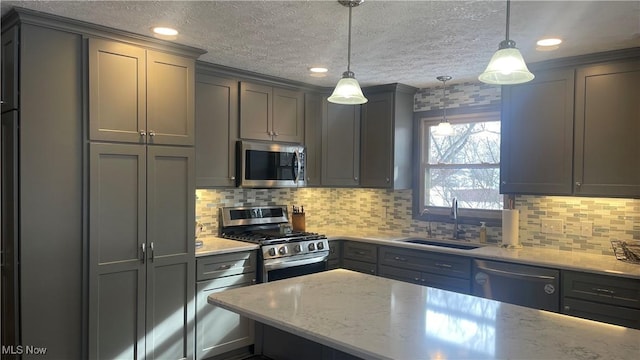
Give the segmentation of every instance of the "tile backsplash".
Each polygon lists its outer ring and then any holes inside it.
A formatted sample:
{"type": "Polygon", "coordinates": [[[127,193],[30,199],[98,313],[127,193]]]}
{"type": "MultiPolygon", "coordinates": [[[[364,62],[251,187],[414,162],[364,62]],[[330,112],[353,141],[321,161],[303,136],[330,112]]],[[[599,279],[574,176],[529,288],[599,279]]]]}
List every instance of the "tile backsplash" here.
{"type": "MultiPolygon", "coordinates": [[[[432,234],[437,237],[449,236],[452,231],[452,224],[435,222],[429,223],[412,219],[412,190],[395,190],[327,188],[277,189],[201,189],[196,191],[196,219],[204,225],[203,234],[218,234],[218,208],[226,206],[279,205],[297,205],[305,207],[307,228],[312,230],[330,227],[347,227],[365,232],[373,231],[402,233],[408,236],[427,236],[427,229],[431,224],[432,234]]],[[[640,199],[617,199],[529,196],[516,196],[516,208],[520,210],[519,233],[522,246],[540,247],[612,255],[610,240],[640,240],[640,199]],[[542,232],[542,222],[547,219],[562,220],[561,234],[542,232]],[[582,231],[590,230],[590,237],[582,231]]],[[[501,240],[501,227],[489,227],[487,233],[487,243],[499,244],[501,240]]],[[[477,241],[479,226],[462,225],[468,238],[477,241]]]]}

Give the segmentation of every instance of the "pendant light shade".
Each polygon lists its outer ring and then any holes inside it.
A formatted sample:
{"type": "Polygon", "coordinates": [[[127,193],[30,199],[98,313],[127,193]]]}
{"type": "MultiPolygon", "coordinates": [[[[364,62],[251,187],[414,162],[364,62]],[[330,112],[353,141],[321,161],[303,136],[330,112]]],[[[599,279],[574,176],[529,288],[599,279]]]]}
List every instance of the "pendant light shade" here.
{"type": "Polygon", "coordinates": [[[355,77],[354,73],[350,69],[351,34],[351,20],[352,8],[361,4],[365,0],[351,0],[353,1],[338,0],[339,3],[349,8],[349,21],[348,44],[348,63],[347,70],[343,73],[342,77],[337,84],[331,96],[327,100],[330,102],[338,104],[355,105],[366,103],[368,100],[363,94],[359,84],[355,77]]]}
{"type": "Polygon", "coordinates": [[[515,41],[509,40],[510,0],[507,0],[506,37],[506,39],[499,44],[499,48],[492,57],[486,69],[478,78],[482,82],[490,84],[503,85],[510,85],[524,83],[533,80],[535,76],[529,71],[523,58],[520,52],[516,47],[515,41]]]}
{"type": "Polygon", "coordinates": [[[446,81],[452,80],[452,76],[438,76],[436,79],[443,82],[443,95],[442,99],[443,105],[443,119],[434,130],[434,136],[452,136],[455,132],[452,126],[449,122],[446,117],[446,81]]]}

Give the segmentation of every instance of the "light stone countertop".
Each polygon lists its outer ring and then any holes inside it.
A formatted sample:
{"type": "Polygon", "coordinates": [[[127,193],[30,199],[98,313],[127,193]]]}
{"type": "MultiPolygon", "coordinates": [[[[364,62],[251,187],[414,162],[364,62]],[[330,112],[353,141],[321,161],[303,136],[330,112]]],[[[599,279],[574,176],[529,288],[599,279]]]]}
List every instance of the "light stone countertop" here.
{"type": "Polygon", "coordinates": [[[208,297],[209,302],[263,323],[365,359],[550,359],[634,359],[640,354],[640,331],[602,323],[504,303],[496,301],[393,280],[341,269],[329,271],[215,293],[208,297]]]}
{"type": "Polygon", "coordinates": [[[247,242],[224,239],[216,236],[202,236],[197,239],[203,241],[203,245],[200,247],[196,247],[195,255],[197,257],[222,254],[235,252],[255,250],[259,248],[259,245],[247,242]]]}
{"type": "MultiPolygon", "coordinates": [[[[538,266],[543,266],[566,270],[571,270],[640,279],[640,264],[634,264],[618,260],[613,256],[602,255],[534,247],[525,247],[518,249],[508,249],[489,244],[473,250],[464,250],[435,246],[406,243],[402,240],[417,237],[399,233],[384,233],[342,228],[332,229],[312,229],[310,231],[326,234],[330,240],[342,239],[372,243],[378,245],[386,245],[458,255],[538,266]]],[[[214,236],[205,236],[200,238],[204,243],[202,247],[196,248],[196,257],[259,249],[259,245],[240,241],[229,240],[214,236]]],[[[482,245],[463,241],[447,240],[439,240],[437,241],[482,245]]]]}

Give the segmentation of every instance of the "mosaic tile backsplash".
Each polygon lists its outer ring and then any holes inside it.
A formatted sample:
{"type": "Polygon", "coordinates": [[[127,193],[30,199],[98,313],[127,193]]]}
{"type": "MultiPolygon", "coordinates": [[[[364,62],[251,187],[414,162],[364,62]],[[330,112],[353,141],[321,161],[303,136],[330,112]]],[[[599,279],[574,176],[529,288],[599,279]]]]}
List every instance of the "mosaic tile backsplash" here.
{"type": "MultiPolygon", "coordinates": [[[[347,227],[368,232],[374,231],[402,233],[408,236],[426,236],[429,224],[434,237],[449,237],[452,231],[452,224],[435,222],[429,223],[412,219],[412,190],[395,191],[370,189],[313,188],[297,189],[201,189],[196,191],[196,219],[204,225],[203,234],[218,234],[218,208],[226,206],[291,205],[305,206],[307,228],[313,229],[328,227],[347,227]]],[[[640,240],[640,199],[617,199],[523,196],[517,196],[515,205],[520,210],[519,233],[522,246],[540,247],[612,255],[610,240],[640,240]],[[543,219],[558,219],[562,221],[562,234],[543,233],[541,224],[543,219]],[[592,227],[592,236],[581,236],[583,225],[592,227]]],[[[501,244],[501,227],[488,227],[487,243],[501,244]]],[[[477,242],[479,226],[462,225],[468,239],[477,242]]]]}
{"type": "Polygon", "coordinates": [[[433,88],[427,88],[419,89],[414,97],[414,112],[442,109],[444,104],[448,108],[457,108],[469,106],[486,105],[499,105],[501,102],[501,90],[500,86],[490,85],[482,83],[478,83],[464,82],[466,83],[446,85],[445,95],[443,98],[442,86],[433,88]]]}

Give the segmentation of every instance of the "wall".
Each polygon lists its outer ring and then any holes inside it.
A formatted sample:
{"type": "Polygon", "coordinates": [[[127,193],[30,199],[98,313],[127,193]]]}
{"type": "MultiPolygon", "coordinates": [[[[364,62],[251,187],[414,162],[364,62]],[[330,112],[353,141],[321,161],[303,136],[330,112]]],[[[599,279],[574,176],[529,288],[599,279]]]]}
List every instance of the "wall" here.
{"type": "MultiPolygon", "coordinates": [[[[431,228],[434,237],[451,237],[452,224],[412,220],[412,190],[395,191],[367,189],[305,188],[301,189],[239,189],[197,190],[196,219],[205,225],[204,234],[218,234],[217,210],[223,206],[260,205],[301,205],[305,207],[307,228],[311,230],[334,227],[347,227],[367,233],[372,231],[401,233],[407,236],[427,236],[427,228],[431,228]]],[[[519,233],[522,246],[539,247],[612,255],[610,240],[640,240],[640,200],[533,196],[517,196],[515,205],[520,211],[519,233]],[[542,220],[547,218],[560,219],[563,225],[561,234],[548,234],[541,231],[542,220]],[[592,236],[581,236],[582,224],[592,224],[592,236]]],[[[477,83],[447,84],[446,103],[448,108],[500,104],[500,87],[477,83]]],[[[414,111],[424,111],[442,108],[442,86],[434,89],[421,89],[415,94],[414,111]]],[[[501,227],[489,227],[488,232],[488,243],[499,244],[501,240],[501,227]]],[[[462,225],[463,229],[467,232],[466,237],[475,241],[478,237],[478,226],[462,225]]]]}

